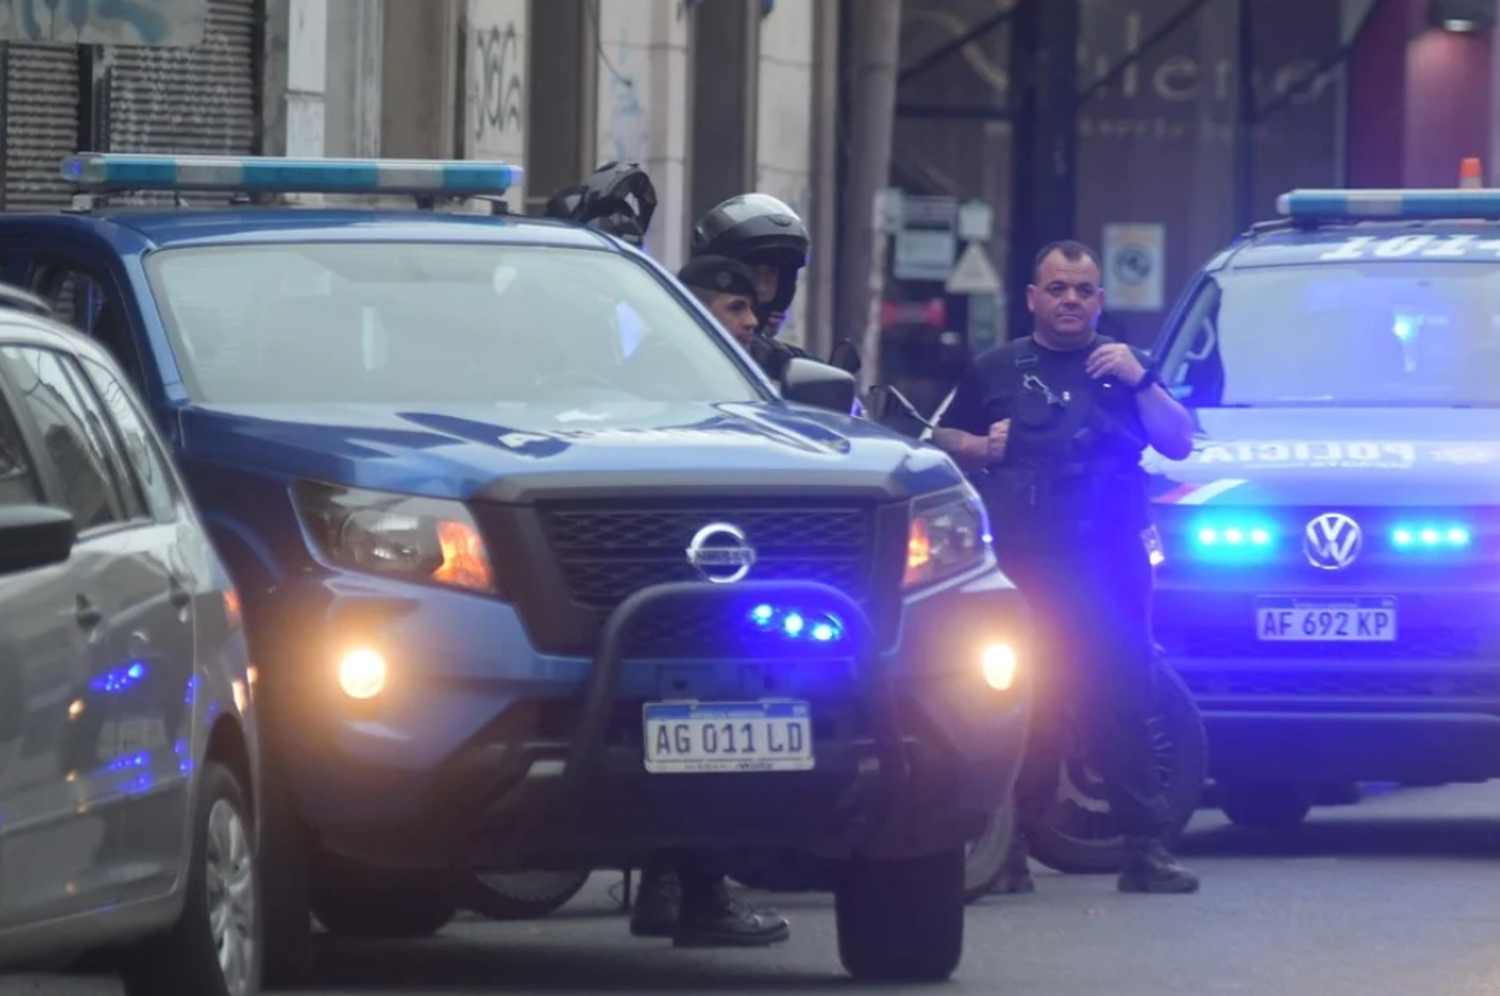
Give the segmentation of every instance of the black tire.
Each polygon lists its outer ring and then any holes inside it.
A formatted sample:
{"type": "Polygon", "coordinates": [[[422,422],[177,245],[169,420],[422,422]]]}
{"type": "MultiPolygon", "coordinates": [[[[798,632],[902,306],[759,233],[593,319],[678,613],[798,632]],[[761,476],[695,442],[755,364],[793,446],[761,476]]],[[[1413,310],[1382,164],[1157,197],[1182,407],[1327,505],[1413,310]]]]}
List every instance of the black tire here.
{"type": "Polygon", "coordinates": [[[928,857],[902,861],[857,861],[848,868],[835,893],[835,913],[841,964],[855,981],[885,983],[926,983],[946,981],[956,970],[962,958],[966,907],[964,896],[964,848],[957,848],[928,857]]]}
{"type": "Polygon", "coordinates": [[[1313,807],[1313,793],[1310,787],[1296,783],[1276,783],[1234,778],[1219,780],[1218,788],[1220,805],[1226,817],[1236,826],[1262,830],[1282,830],[1294,828],[1303,823],[1313,807]]]}
{"type": "Polygon", "coordinates": [[[253,815],[247,804],[248,788],[225,766],[209,760],[202,769],[193,827],[192,853],[183,912],[172,930],[125,954],[118,967],[126,996],[252,996],[260,990],[263,925],[260,892],[263,876],[256,848],[253,815]],[[223,898],[238,912],[225,927],[238,930],[244,943],[236,946],[243,958],[222,966],[212,921],[217,903],[223,898]],[[225,892],[226,888],[240,898],[237,903],[225,892]]]}
{"type": "Polygon", "coordinates": [[[509,874],[477,875],[465,882],[462,892],[462,906],[491,920],[502,921],[539,919],[563,907],[583,889],[592,875],[592,870],[578,871],[540,871],[509,874]]]}
{"type": "Polygon", "coordinates": [[[1013,842],[1015,831],[1015,814],[1013,806],[1007,802],[991,816],[981,837],[967,845],[965,853],[965,902],[970,905],[990,893],[996,881],[1005,869],[1005,863],[1013,842]]]}
{"type": "Polygon", "coordinates": [[[448,925],[460,909],[460,888],[457,879],[445,873],[396,871],[370,868],[324,854],[314,861],[310,893],[312,914],[331,935],[372,939],[409,939],[430,937],[448,925]]]}
{"type": "MultiPolygon", "coordinates": [[[[1097,777],[1077,755],[1063,760],[1057,800],[1039,826],[1027,833],[1031,856],[1051,869],[1070,874],[1096,874],[1117,872],[1123,864],[1125,842],[1097,777]]],[[[1172,843],[1188,825],[1203,796],[1208,772],[1208,745],[1202,717],[1190,689],[1170,667],[1159,663],[1156,675],[1156,709],[1151,721],[1169,814],[1168,843],[1172,843]]]]}

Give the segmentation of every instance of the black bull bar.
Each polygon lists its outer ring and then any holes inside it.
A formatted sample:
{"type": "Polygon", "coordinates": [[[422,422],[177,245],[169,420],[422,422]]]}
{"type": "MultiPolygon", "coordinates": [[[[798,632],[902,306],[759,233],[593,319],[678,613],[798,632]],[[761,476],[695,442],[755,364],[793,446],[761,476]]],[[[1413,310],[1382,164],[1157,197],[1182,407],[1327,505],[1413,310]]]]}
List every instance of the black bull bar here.
{"type": "Polygon", "coordinates": [[[552,804],[538,807],[524,819],[530,831],[545,828],[556,834],[562,822],[572,829],[581,821],[591,785],[598,774],[606,733],[625,660],[625,647],[634,626],[651,612],[671,603],[716,607],[728,603],[799,599],[802,609],[822,609],[836,614],[853,644],[851,655],[866,707],[879,763],[874,805],[866,809],[854,844],[859,845],[879,831],[900,800],[907,776],[906,755],[892,676],[883,671],[874,630],[864,610],[850,596],[825,584],[803,581],[749,581],[726,584],[702,582],[673,582],[640,589],[621,602],[605,620],[592,667],[584,683],[582,704],[552,804]]]}

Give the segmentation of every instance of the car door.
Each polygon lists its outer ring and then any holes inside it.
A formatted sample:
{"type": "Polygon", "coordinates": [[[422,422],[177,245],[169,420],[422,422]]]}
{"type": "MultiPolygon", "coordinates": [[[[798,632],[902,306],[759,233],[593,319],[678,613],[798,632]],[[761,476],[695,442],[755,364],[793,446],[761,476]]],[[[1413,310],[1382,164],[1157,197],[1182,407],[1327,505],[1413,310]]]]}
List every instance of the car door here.
{"type": "MultiPolygon", "coordinates": [[[[77,556],[62,564],[0,576],[0,929],[69,915],[118,901],[119,846],[123,836],[111,773],[100,755],[100,735],[114,720],[108,638],[93,612],[78,602],[77,556]]],[[[87,494],[87,480],[66,480],[52,457],[70,446],[62,436],[78,425],[77,416],[33,377],[13,378],[0,360],[0,504],[45,503],[68,509],[99,507],[87,494]]]]}
{"type": "Polygon", "coordinates": [[[132,657],[146,665],[147,675],[132,697],[121,702],[125,712],[121,722],[145,733],[139,752],[139,774],[150,787],[128,801],[122,856],[140,873],[139,888],[145,894],[168,890],[184,866],[188,848],[191,768],[199,746],[194,743],[194,691],[197,687],[194,607],[189,593],[199,588],[203,567],[187,559],[202,541],[190,516],[182,514],[186,500],[136,398],[113,369],[87,358],[81,365],[92,389],[106,410],[106,423],[128,484],[143,497],[148,518],[129,531],[129,555],[139,563],[142,586],[130,611],[135,621],[120,628],[132,657]]]}

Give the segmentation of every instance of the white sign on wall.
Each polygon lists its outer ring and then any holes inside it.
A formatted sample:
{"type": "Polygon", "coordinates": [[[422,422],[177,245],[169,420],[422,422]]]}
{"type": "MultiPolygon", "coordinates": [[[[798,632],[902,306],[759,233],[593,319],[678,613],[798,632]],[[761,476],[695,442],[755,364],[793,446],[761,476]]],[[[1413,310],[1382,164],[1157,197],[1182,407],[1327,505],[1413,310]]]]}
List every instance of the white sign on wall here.
{"type": "MultiPolygon", "coordinates": [[[[496,160],[524,166],[528,109],[527,49],[529,0],[467,0],[467,75],[464,150],[468,159],[496,160]]],[[[507,198],[517,211],[524,207],[524,189],[516,189],[507,198]]]]}
{"type": "Polygon", "coordinates": [[[1136,224],[1109,224],[1104,226],[1103,249],[1105,308],[1114,311],[1160,311],[1164,308],[1165,244],[1165,225],[1140,223],[1136,224]]]}

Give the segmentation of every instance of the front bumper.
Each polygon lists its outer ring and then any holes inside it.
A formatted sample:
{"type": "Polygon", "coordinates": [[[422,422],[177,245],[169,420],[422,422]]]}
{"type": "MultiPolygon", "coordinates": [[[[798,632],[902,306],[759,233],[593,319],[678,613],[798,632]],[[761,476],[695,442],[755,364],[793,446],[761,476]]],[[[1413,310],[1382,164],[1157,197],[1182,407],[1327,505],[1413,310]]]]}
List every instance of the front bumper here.
{"type": "Polygon", "coordinates": [[[1254,634],[1254,597],[1261,590],[1283,591],[1287,585],[1232,585],[1223,581],[1213,588],[1164,585],[1155,602],[1156,631],[1166,659],[1194,693],[1208,731],[1210,774],[1266,780],[1440,782],[1481,781],[1500,776],[1500,627],[1493,622],[1499,600],[1493,591],[1430,588],[1416,591],[1374,581],[1363,591],[1303,590],[1310,597],[1345,594],[1386,595],[1394,586],[1402,624],[1398,640],[1390,643],[1261,644],[1254,634]]]}
{"type": "Polygon", "coordinates": [[[1028,619],[1021,597],[995,570],[905,601],[893,650],[883,651],[860,607],[831,587],[812,583],[670,584],[644,589],[613,610],[593,660],[537,656],[509,605],[436,591],[412,605],[368,585],[324,584],[279,595],[280,633],[303,635],[280,643],[284,681],[266,680],[269,736],[296,760],[289,768],[304,818],[330,852],[384,867],[494,870],[630,863],[663,848],[797,849],[827,858],[920,856],[975,837],[1013,784],[1024,742],[1030,695],[1024,669],[1028,619]],[[808,772],[653,776],[642,765],[641,704],[662,699],[739,700],[794,697],[811,703],[816,767],[808,772]],[[625,659],[630,628],[665,602],[708,606],[727,600],[792,599],[836,608],[855,638],[848,660],[637,661],[625,659]],[[352,631],[396,661],[421,661],[372,703],[354,703],[337,695],[329,661],[352,631]],[[985,685],[977,659],[986,640],[1008,641],[1023,655],[1022,680],[1006,692],[985,685]]]}

